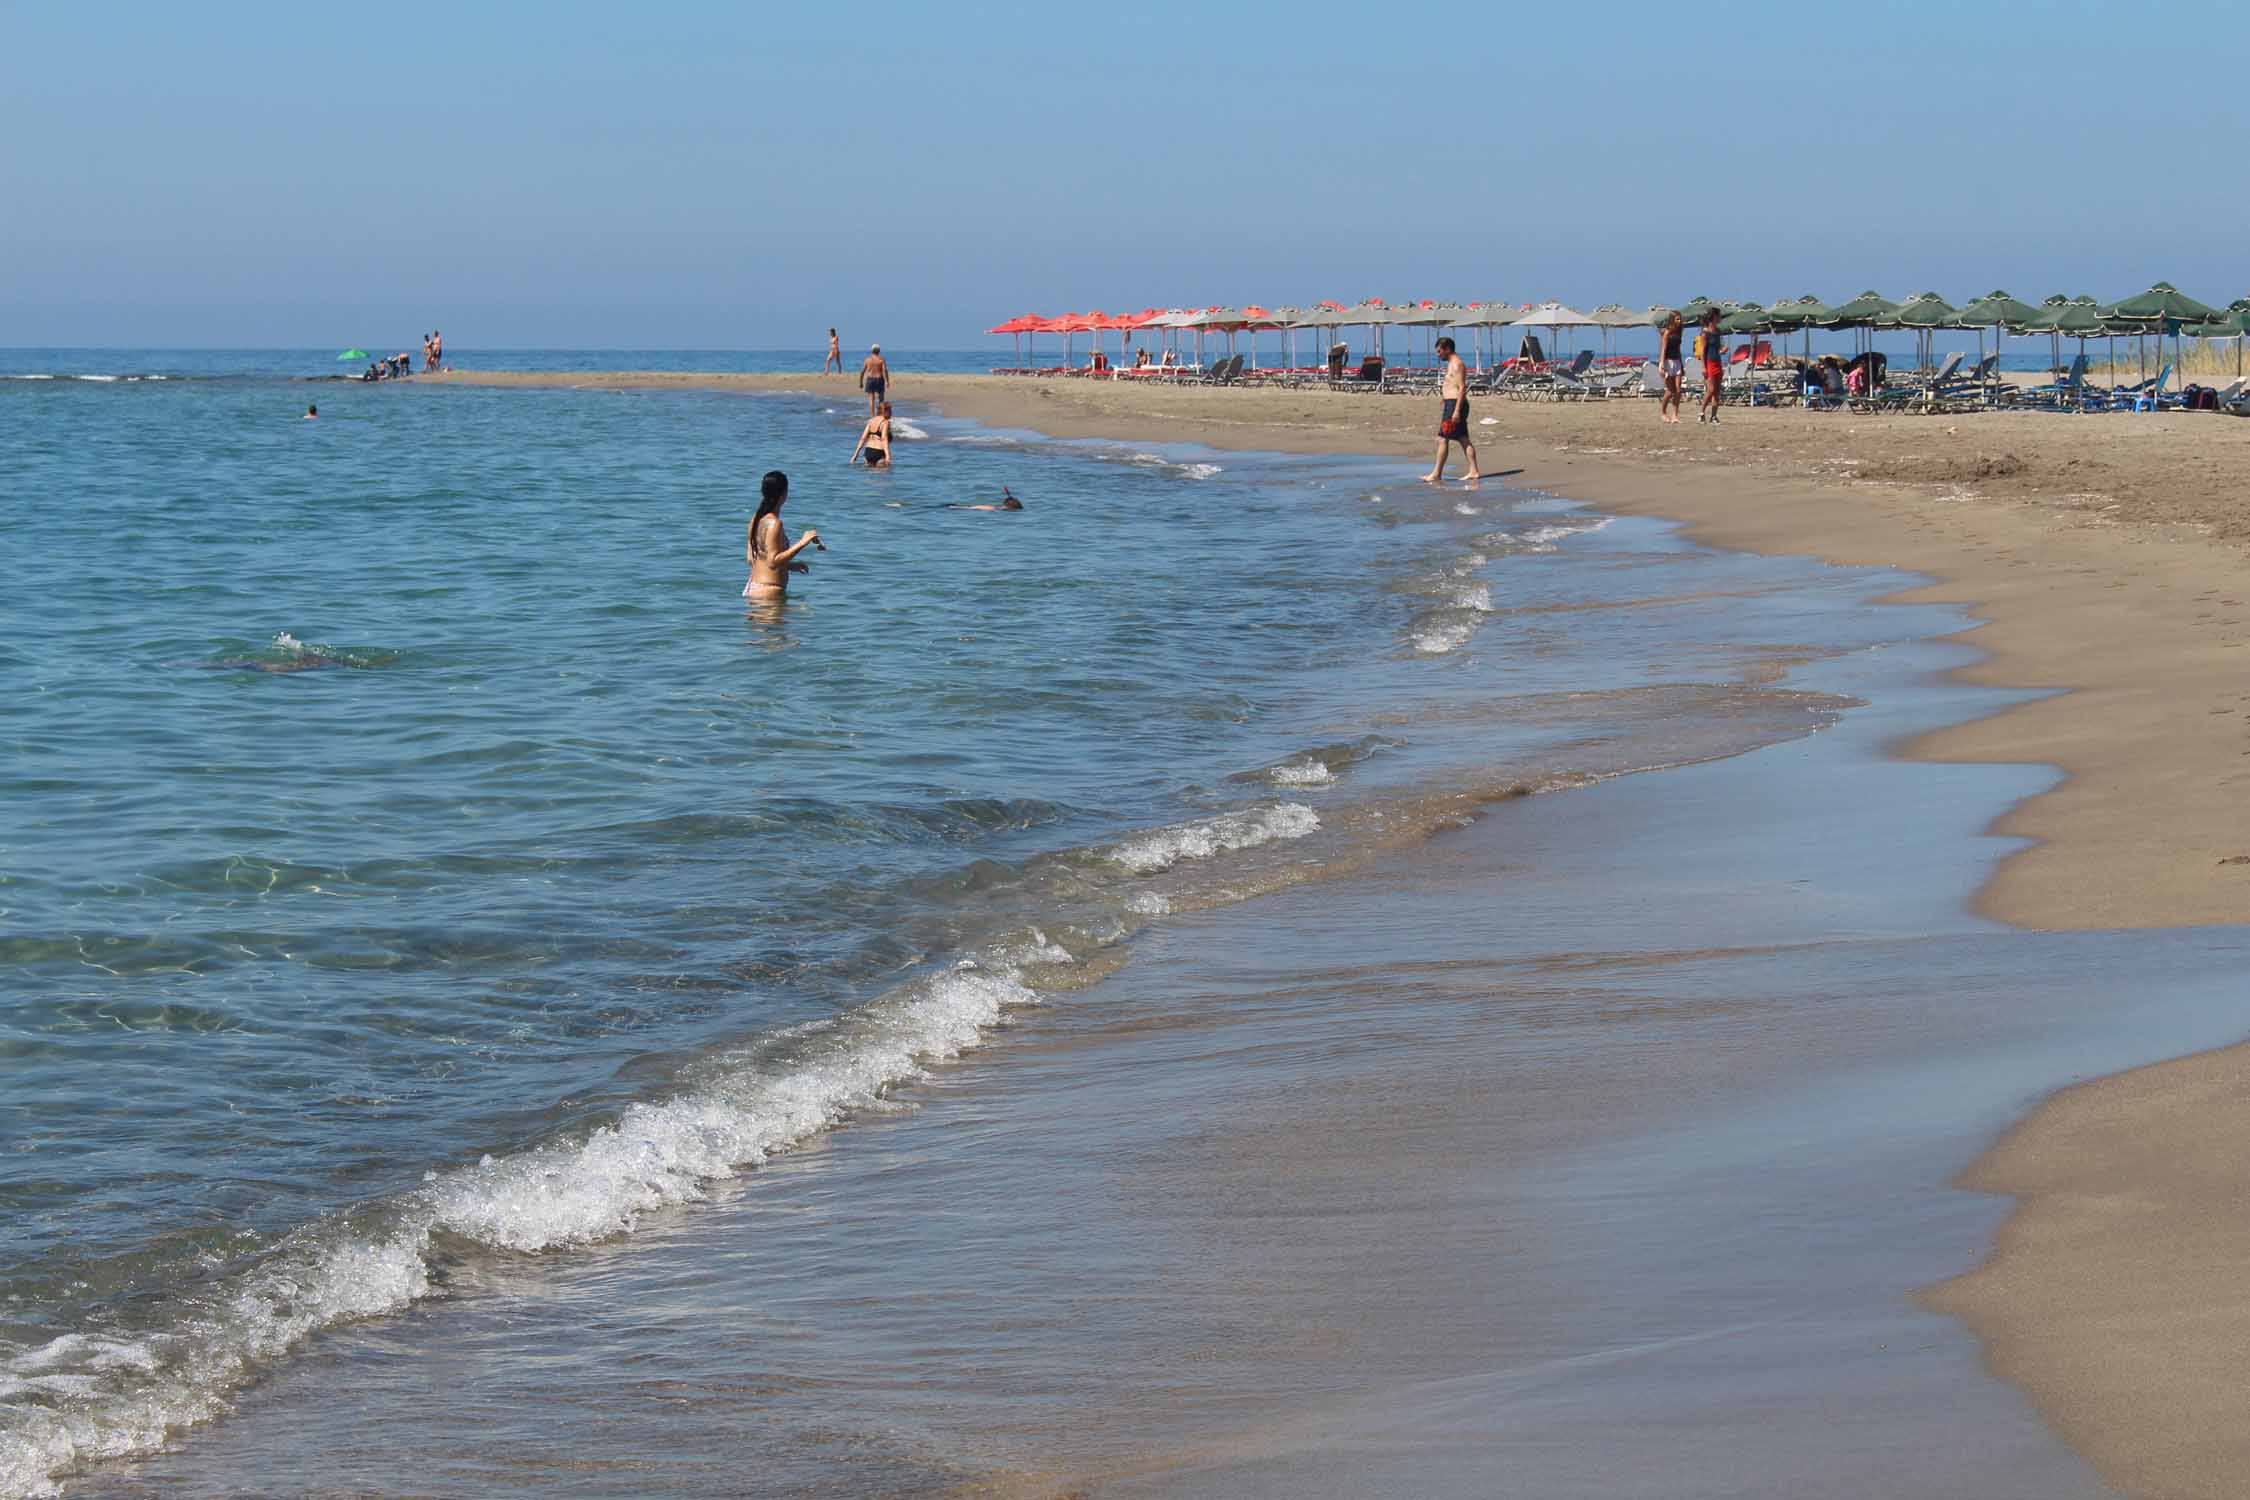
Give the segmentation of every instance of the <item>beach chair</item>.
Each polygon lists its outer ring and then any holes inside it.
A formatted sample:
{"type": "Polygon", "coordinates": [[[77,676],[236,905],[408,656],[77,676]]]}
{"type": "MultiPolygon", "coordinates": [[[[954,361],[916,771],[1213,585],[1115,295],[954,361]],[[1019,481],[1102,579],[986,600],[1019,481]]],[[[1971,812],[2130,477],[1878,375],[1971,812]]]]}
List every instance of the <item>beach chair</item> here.
{"type": "Polygon", "coordinates": [[[2016,404],[2041,409],[2075,409],[2083,407],[2088,396],[2085,379],[2089,363],[2087,355],[2081,354],[2075,357],[2062,379],[2045,385],[2024,388],[2016,394],[2016,404]]]}
{"type": "Polygon", "coordinates": [[[1637,396],[1662,398],[1666,391],[1660,365],[1654,361],[1648,361],[1641,366],[1638,375],[1638,388],[1632,393],[1637,396]]]}
{"type": "Polygon", "coordinates": [[[1578,399],[1593,393],[1593,387],[1585,378],[1592,365],[1594,356],[1592,350],[1581,350],[1567,366],[1551,367],[1526,386],[1528,399],[1578,399]]]}
{"type": "Polygon", "coordinates": [[[2114,388],[2110,394],[2110,404],[2113,410],[2153,411],[2165,409],[2167,401],[2164,391],[2172,371],[2171,364],[2164,364],[2157,375],[2149,380],[2114,388]]]}

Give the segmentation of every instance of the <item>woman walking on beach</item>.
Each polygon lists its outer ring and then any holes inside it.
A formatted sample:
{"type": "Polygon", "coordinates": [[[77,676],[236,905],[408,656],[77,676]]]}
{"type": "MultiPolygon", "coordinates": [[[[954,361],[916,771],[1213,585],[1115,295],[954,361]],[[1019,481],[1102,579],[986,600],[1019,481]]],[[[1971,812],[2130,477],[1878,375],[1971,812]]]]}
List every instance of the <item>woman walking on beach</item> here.
{"type": "Polygon", "coordinates": [[[836,328],[832,327],[828,330],[828,346],[826,359],[821,373],[825,375],[832,370],[838,374],[842,373],[839,336],[836,328]]]}
{"type": "Polygon", "coordinates": [[[886,402],[880,405],[878,411],[864,425],[850,462],[857,462],[864,451],[869,468],[890,468],[892,447],[891,424],[891,405],[886,402]]]}
{"type": "Polygon", "coordinates": [[[751,574],[743,592],[745,598],[777,599],[786,593],[789,573],[807,571],[809,566],[795,561],[797,554],[809,545],[824,551],[817,530],[808,529],[801,538],[791,545],[778,515],[788,496],[788,478],[782,471],[769,471],[761,481],[761,500],[749,524],[746,556],[751,574]]]}
{"type": "Polygon", "coordinates": [[[1697,341],[1698,352],[1703,364],[1704,383],[1699,422],[1719,423],[1718,408],[1722,393],[1724,373],[1724,342],[1719,330],[1720,313],[1716,307],[1705,311],[1697,341]]]}
{"type": "Polygon", "coordinates": [[[1682,346],[1684,331],[1684,320],[1680,312],[1672,310],[1662,327],[1661,334],[1660,372],[1663,385],[1663,394],[1660,400],[1660,419],[1668,423],[1678,424],[1683,400],[1684,364],[1682,346]]]}

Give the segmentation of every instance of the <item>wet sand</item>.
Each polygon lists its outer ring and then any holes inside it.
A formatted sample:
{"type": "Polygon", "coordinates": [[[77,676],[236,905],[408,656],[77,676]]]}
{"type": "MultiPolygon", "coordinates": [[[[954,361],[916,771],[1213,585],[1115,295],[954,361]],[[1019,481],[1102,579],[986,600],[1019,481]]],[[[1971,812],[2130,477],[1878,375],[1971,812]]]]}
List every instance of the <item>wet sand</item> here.
{"type": "MultiPolygon", "coordinates": [[[[1908,598],[1962,602],[1988,622],[1970,638],[1985,657],[1956,671],[1965,683],[2052,691],[1964,725],[1904,735],[1895,748],[1927,762],[2057,764],[2067,779],[2015,806],[1993,829],[2028,841],[1974,894],[1977,912],[2024,928],[2091,931],[2250,923],[2250,533],[2239,477],[2250,459],[2250,428],[2213,415],[1908,417],[1730,411],[1722,428],[1660,427],[1649,402],[1523,407],[1493,401],[1477,434],[1488,473],[1609,507],[1678,517],[1716,544],[1905,568],[1938,580],[1908,598]]],[[[2224,1157],[2250,1056],[2239,1049],[2079,1085],[2040,1108],[1962,1182],[2021,1200],[1984,1269],[1933,1294],[1982,1338],[1993,1368],[2023,1387],[2109,1483],[2136,1495],[2230,1495],[2243,1490],[2250,1459],[2222,1419],[2250,1399],[2250,1365],[2238,1353],[2250,1302],[2232,1268],[2250,1263],[2250,1227],[2230,1211],[2224,1157]]],[[[1426,402],[1314,393],[1146,389],[1117,383],[907,375],[896,398],[1048,435],[1151,438],[1253,449],[1388,452],[1427,463],[1426,402]]],[[[2109,993],[2086,1006],[2116,1005],[2183,953],[2208,961],[2197,1024],[2138,1030],[2119,1016],[2064,1064],[2022,1071],[2026,1092],[1948,1140],[1954,1166],[2041,1092],[2100,1072],[2240,1038],[2241,935],[2224,930],[2134,949],[2102,970],[2109,993]]],[[[2069,949],[2004,954],[2034,981],[1982,1017],[1987,1035],[2068,989],[2069,949]]],[[[813,377],[480,377],[490,383],[849,390],[813,377]]],[[[1438,1419],[1375,1431],[1369,1448],[1434,1456],[1470,1428],[1438,1419]]],[[[1333,1448],[1301,1431],[1269,1443],[1257,1474],[1316,1472],[1333,1448]]],[[[1905,1255],[1864,1267],[1898,1296],[1949,1267],[1905,1255]]],[[[1956,1476],[1875,1483],[1878,1493],[2007,1493],[1994,1472],[1957,1491],[1956,1476]]],[[[1336,1141],[1339,1156],[1394,1163],[1415,1141],[1371,1134],[1336,1141]]],[[[1800,1484],[1707,1493],[1868,1493],[1869,1474],[1800,1484]]],[[[1910,1049],[1927,1075],[1944,1076],[1941,1035],[1929,1030],[1910,1049]]],[[[1402,1206],[1382,1223],[1432,1228],[1443,1215],[1402,1206]]],[[[1896,1112],[1868,1123],[1878,1141],[1914,1133],[1896,1112]]],[[[1215,1488],[1258,1494],[1244,1468],[1215,1488]]],[[[1976,1258],[1974,1236],[1957,1240],[1953,1269],[1976,1258]]],[[[2057,1474],[2040,1494],[2080,1493],[2057,1474]]],[[[2180,1004],[2154,984],[2156,1010],[2180,1004]]],[[[1942,1149],[1912,1169],[1939,1172],[1942,1149]]],[[[1321,1243],[1318,1214],[1298,1227],[1321,1243]]]]}

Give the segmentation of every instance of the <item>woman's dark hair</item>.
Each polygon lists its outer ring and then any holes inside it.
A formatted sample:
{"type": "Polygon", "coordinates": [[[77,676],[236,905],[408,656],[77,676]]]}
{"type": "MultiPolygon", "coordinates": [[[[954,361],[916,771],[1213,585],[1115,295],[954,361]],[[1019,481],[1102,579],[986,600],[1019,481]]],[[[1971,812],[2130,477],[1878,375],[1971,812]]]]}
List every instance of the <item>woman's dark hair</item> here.
{"type": "Polygon", "coordinates": [[[784,471],[768,471],[761,480],[761,498],[750,524],[750,538],[753,555],[764,555],[759,535],[759,524],[765,517],[778,511],[788,492],[788,480],[784,471]]]}

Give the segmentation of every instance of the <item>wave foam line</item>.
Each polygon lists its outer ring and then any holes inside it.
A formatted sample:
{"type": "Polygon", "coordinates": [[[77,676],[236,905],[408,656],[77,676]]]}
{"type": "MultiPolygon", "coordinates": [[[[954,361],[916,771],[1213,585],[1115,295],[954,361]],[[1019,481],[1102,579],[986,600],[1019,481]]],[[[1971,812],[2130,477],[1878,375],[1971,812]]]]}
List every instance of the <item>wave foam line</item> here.
{"type": "Polygon", "coordinates": [[[1156,830],[1110,847],[1105,856],[1138,876],[1154,874],[1171,868],[1182,860],[1207,858],[1222,852],[1255,847],[1277,840],[1300,838],[1318,829],[1320,820],[1308,805],[1283,802],[1245,811],[1224,813],[1186,824],[1156,830]]]}
{"type": "MultiPolygon", "coordinates": [[[[432,1293],[432,1242],[440,1233],[523,1254],[557,1250],[628,1234],[652,1211],[705,1198],[709,1184],[728,1179],[882,1101],[890,1089],[923,1075],[924,1066],[974,1049],[1009,1008],[1038,1001],[1013,971],[968,962],[845,1016],[806,1026],[718,1064],[715,1077],[668,1100],[635,1104],[581,1139],[561,1140],[429,1175],[422,1188],[303,1227],[257,1261],[206,1290],[176,1293],[157,1330],[128,1340],[68,1334],[0,1361],[0,1496],[52,1496],[60,1479],[87,1462],[153,1453],[175,1431],[219,1416],[232,1392],[309,1336],[346,1323],[397,1312],[432,1293]]],[[[1038,934],[1010,959],[1068,964],[1072,956],[1038,934]]]]}

